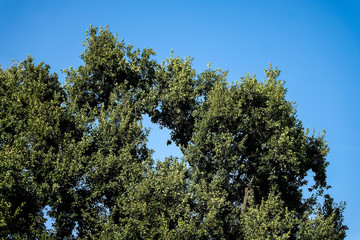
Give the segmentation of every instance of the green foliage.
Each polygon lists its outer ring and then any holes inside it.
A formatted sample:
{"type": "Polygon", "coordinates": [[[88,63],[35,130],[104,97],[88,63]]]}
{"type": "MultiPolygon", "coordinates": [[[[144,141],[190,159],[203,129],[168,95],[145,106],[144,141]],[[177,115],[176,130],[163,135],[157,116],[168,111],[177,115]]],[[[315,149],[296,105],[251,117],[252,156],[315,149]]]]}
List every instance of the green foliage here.
{"type": "MultiPolygon", "coordinates": [[[[290,239],[292,232],[296,226],[297,222],[296,215],[294,211],[289,211],[281,199],[279,195],[275,195],[271,192],[267,200],[263,200],[260,205],[256,205],[252,207],[249,207],[247,211],[243,214],[242,218],[243,224],[243,233],[244,239],[274,239],[281,240],[290,239]]],[[[250,201],[251,205],[254,203],[250,201]]]]}
{"type": "Polygon", "coordinates": [[[171,130],[171,139],[184,150],[191,138],[195,121],[193,113],[200,105],[216,82],[225,78],[226,74],[221,72],[221,70],[213,70],[209,69],[202,73],[197,75],[195,70],[192,67],[192,59],[188,58],[182,59],[178,57],[173,58],[173,52],[170,58],[163,62],[162,65],[158,65],[156,73],[156,81],[147,99],[151,104],[147,111],[151,117],[152,122],[157,123],[162,127],[165,127],[171,130]]]}
{"type": "Polygon", "coordinates": [[[188,177],[189,173],[186,166],[183,162],[178,162],[177,159],[168,158],[161,162],[157,162],[155,169],[149,169],[144,180],[136,185],[132,185],[125,197],[118,200],[117,204],[118,218],[114,220],[118,222],[119,229],[122,229],[119,235],[121,239],[182,239],[197,238],[201,233],[196,228],[196,222],[193,217],[192,204],[192,197],[188,190],[188,177]]]}
{"type": "Polygon", "coordinates": [[[345,225],[343,225],[343,212],[345,207],[344,203],[339,204],[335,204],[333,200],[329,195],[325,195],[324,200],[324,204],[306,215],[305,215],[300,223],[300,229],[299,233],[300,239],[344,239],[346,236],[346,230],[349,228],[345,225]]]}
{"type": "Polygon", "coordinates": [[[64,92],[61,88],[56,75],[50,74],[48,65],[40,64],[36,66],[30,57],[19,64],[15,64],[10,68],[0,72],[1,85],[0,86],[1,104],[0,133],[0,198],[2,211],[1,228],[0,232],[3,237],[9,234],[23,234],[27,233],[31,236],[45,229],[42,210],[47,203],[49,196],[49,175],[54,169],[53,163],[62,140],[63,130],[66,130],[61,104],[64,97],[64,92]]]}
{"type": "Polygon", "coordinates": [[[345,239],[347,227],[343,223],[344,204],[337,205],[330,196],[323,194],[327,190],[326,173],[328,148],[324,134],[310,134],[297,117],[294,104],[286,99],[286,89],[283,81],[278,80],[280,71],[270,65],[265,72],[267,78],[262,82],[248,75],[235,84],[227,84],[226,72],[209,68],[199,74],[192,66],[192,59],[172,56],[160,64],[151,58],[156,53],[151,49],[137,50],[121,41],[107,29],[90,27],[84,44],[83,65],[65,70],[66,82],[61,87],[56,74],[50,73],[50,67],[42,63],[36,65],[31,57],[0,72],[0,238],[23,239],[318,239],[345,239]],[[149,115],[152,121],[171,131],[171,140],[180,147],[184,155],[181,161],[172,157],[153,163],[152,150],[146,146],[148,131],[141,125],[144,114],[149,115]],[[54,222],[52,230],[46,228],[45,208],[54,222]],[[305,200],[301,188],[308,186],[313,191],[313,196],[305,200]],[[307,177],[309,172],[314,173],[314,185],[307,186],[307,177]],[[324,205],[317,204],[317,196],[324,196],[324,205]]]}
{"type": "MultiPolygon", "coordinates": [[[[307,240],[334,239],[345,239],[347,227],[342,225],[342,212],[344,209],[344,205],[333,205],[333,200],[327,195],[323,206],[306,212],[301,216],[297,216],[296,211],[291,211],[286,207],[279,194],[270,193],[267,200],[263,199],[261,204],[250,207],[246,212],[242,214],[243,238],[246,239],[296,239],[307,240]]],[[[253,204],[253,198],[249,201],[253,204]]]]}

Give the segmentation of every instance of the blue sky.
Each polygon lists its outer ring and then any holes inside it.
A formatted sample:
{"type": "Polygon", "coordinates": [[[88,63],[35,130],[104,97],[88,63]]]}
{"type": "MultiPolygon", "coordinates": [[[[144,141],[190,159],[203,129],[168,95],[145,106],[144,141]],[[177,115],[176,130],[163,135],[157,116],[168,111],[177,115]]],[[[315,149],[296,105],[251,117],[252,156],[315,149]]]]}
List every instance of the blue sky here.
{"type": "MultiPolygon", "coordinates": [[[[81,44],[85,37],[85,31],[90,25],[99,26],[109,25],[112,32],[137,48],[152,47],[157,53],[156,59],[164,59],[169,56],[172,48],[175,55],[182,57],[190,56],[194,58],[194,67],[201,72],[210,62],[214,68],[229,70],[228,81],[233,82],[239,79],[247,73],[254,74],[261,80],[264,76],[263,70],[270,62],[282,71],[280,79],[285,80],[288,91],[287,99],[296,101],[298,116],[303,122],[304,126],[317,131],[326,129],[328,142],[331,150],[328,156],[328,183],[334,187],[329,191],[336,201],[347,201],[345,220],[350,228],[347,239],[360,239],[360,190],[359,184],[360,128],[359,124],[360,84],[359,74],[360,66],[360,1],[275,1],[193,1],[112,1],[108,0],[36,1],[0,0],[0,64],[2,68],[10,67],[12,60],[19,61],[25,59],[28,54],[34,56],[37,62],[43,61],[51,66],[53,71],[59,74],[62,82],[61,69],[78,66],[81,62],[80,55],[84,49],[81,44]]],[[[174,146],[166,147],[167,133],[152,126],[153,131],[150,135],[150,146],[155,149],[154,157],[160,159],[170,155],[179,155],[179,151],[174,146]]]]}

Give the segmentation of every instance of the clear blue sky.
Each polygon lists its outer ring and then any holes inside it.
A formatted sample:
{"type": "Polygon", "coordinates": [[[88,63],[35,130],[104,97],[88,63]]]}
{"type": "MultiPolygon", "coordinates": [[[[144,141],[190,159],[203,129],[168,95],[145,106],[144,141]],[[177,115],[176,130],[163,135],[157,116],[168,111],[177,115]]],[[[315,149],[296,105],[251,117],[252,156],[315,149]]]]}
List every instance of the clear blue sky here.
{"type": "MultiPolygon", "coordinates": [[[[290,1],[226,1],[126,1],[92,0],[34,1],[0,0],[0,64],[2,68],[10,67],[12,60],[21,61],[29,54],[34,56],[37,62],[43,61],[51,66],[52,70],[60,74],[61,69],[78,66],[81,62],[79,56],[84,49],[81,44],[85,37],[85,31],[90,25],[99,26],[109,25],[112,32],[137,48],[152,47],[157,53],[157,59],[163,59],[169,56],[172,48],[179,57],[194,56],[194,67],[201,72],[210,61],[213,67],[229,70],[229,83],[238,80],[247,73],[254,74],[260,79],[264,78],[263,70],[270,62],[274,65],[278,65],[282,72],[280,79],[285,80],[288,91],[287,99],[296,101],[299,116],[305,126],[317,130],[327,129],[327,139],[331,150],[329,154],[328,183],[334,187],[330,191],[336,201],[347,201],[345,219],[350,228],[347,239],[360,239],[360,160],[360,128],[359,124],[360,86],[360,1],[318,1],[314,0],[290,1]]],[[[157,141],[158,145],[150,144],[156,151],[154,157],[161,159],[165,156],[178,155],[179,151],[173,147],[165,147],[167,135],[166,131],[159,132],[155,127],[149,141],[157,141]]],[[[60,81],[65,77],[60,75],[60,81]]]]}

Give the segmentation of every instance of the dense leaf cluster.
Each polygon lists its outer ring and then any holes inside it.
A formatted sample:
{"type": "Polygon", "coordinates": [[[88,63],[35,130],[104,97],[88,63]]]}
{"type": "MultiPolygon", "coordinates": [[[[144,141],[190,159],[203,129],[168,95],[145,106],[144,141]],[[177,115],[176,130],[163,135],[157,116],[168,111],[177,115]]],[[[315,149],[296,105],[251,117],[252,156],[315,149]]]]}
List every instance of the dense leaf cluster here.
{"type": "Polygon", "coordinates": [[[326,182],[326,156],[329,149],[323,135],[309,134],[297,117],[293,103],[285,99],[286,90],[282,81],[278,80],[280,71],[271,67],[265,71],[267,78],[262,82],[248,75],[235,84],[226,83],[226,72],[210,69],[197,73],[193,67],[191,58],[170,57],[160,64],[151,58],[156,53],[151,49],[137,50],[119,41],[108,29],[91,27],[84,42],[85,50],[81,57],[84,63],[81,67],[65,69],[66,83],[61,87],[56,74],[50,73],[49,66],[42,63],[36,65],[31,57],[7,69],[0,70],[0,237],[15,239],[344,239],[347,227],[343,223],[344,204],[335,204],[329,195],[325,195],[323,205],[316,200],[329,187],[326,182]],[[179,146],[183,153],[182,160],[172,157],[156,162],[152,159],[152,150],[146,146],[148,131],[142,125],[143,115],[148,115],[152,122],[171,131],[171,141],[179,146]],[[46,228],[46,213],[53,219],[53,229],[46,228]],[[303,194],[304,187],[310,187],[313,196],[305,198],[303,194]],[[314,186],[307,186],[308,173],[314,176],[314,186]]]}

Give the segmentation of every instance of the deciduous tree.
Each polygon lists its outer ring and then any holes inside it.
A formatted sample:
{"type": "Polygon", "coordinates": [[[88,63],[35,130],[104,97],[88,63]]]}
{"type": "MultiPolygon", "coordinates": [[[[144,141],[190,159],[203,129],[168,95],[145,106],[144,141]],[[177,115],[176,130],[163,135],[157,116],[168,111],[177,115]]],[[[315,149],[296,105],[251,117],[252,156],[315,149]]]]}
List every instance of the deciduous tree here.
{"type": "Polygon", "coordinates": [[[326,174],[328,148],[324,133],[315,134],[304,128],[296,113],[295,105],[286,99],[285,82],[279,80],[280,71],[270,65],[265,71],[266,78],[262,81],[248,75],[232,85],[227,81],[227,72],[211,68],[199,73],[193,67],[191,58],[170,57],[160,64],[152,58],[155,53],[152,49],[137,50],[121,41],[106,28],[95,28],[91,26],[84,43],[83,65],[65,70],[66,82],[61,87],[56,74],[50,73],[50,67],[42,63],[36,65],[31,57],[0,72],[0,237],[16,239],[171,239],[345,239],[347,227],[343,223],[344,204],[336,204],[330,196],[324,194],[327,189],[326,174]],[[179,146],[183,154],[181,160],[171,157],[155,162],[152,158],[152,150],[147,147],[148,130],[143,126],[142,117],[147,114],[158,125],[171,131],[170,141],[179,146]],[[46,228],[45,210],[54,221],[52,231],[46,228]],[[303,196],[303,187],[309,187],[314,195],[308,198],[303,196]],[[307,186],[308,174],[313,172],[314,186],[307,186]],[[324,204],[319,204],[318,196],[324,196],[324,204]]]}

